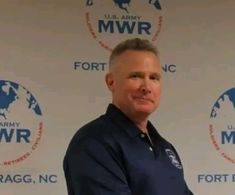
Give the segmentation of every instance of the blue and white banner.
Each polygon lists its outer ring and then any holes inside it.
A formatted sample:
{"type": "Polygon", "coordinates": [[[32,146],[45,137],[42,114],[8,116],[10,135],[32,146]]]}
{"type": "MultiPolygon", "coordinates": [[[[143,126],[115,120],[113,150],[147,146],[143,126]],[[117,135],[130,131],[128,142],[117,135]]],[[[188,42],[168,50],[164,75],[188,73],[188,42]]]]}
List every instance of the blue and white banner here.
{"type": "Polygon", "coordinates": [[[104,78],[108,68],[108,58],[113,47],[122,40],[134,37],[139,37],[148,39],[159,48],[163,75],[163,92],[159,109],[151,116],[151,120],[162,136],[174,144],[181,157],[184,168],[185,177],[190,188],[197,195],[213,194],[233,195],[235,190],[235,82],[234,74],[235,70],[234,56],[235,46],[234,6],[235,2],[231,0],[223,1],[184,0],[174,1],[166,0],[162,1],[152,0],[148,1],[138,0],[87,0],[81,1],[77,0],[63,1],[54,0],[42,1],[29,0],[21,1],[14,0],[10,2],[6,0],[2,0],[0,4],[0,37],[0,181],[0,194],[8,195],[29,194],[39,195],[44,194],[53,194],[62,195],[66,194],[66,188],[62,165],[64,155],[70,140],[79,127],[103,113],[110,100],[110,94],[105,85],[104,78]]]}

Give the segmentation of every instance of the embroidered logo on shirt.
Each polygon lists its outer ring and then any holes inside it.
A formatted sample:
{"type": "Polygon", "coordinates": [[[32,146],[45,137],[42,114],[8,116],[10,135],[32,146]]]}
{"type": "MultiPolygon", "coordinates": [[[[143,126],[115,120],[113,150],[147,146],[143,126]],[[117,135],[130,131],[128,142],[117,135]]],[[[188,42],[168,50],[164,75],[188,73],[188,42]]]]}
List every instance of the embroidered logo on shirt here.
{"type": "Polygon", "coordinates": [[[170,149],[165,149],[165,151],[170,160],[173,165],[179,169],[182,169],[182,165],[181,164],[177,158],[177,157],[174,152],[170,149]]]}

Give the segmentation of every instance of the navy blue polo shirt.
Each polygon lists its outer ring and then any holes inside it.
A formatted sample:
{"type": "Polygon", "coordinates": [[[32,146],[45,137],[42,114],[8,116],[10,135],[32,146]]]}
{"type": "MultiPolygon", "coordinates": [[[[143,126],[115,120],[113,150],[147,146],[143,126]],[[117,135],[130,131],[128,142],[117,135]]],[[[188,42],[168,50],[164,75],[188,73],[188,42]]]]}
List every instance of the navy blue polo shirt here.
{"type": "Polygon", "coordinates": [[[172,145],[159,135],[159,133],[149,121],[147,127],[151,142],[146,133],[142,133],[138,127],[116,107],[110,103],[105,114],[83,126],[74,136],[71,141],[67,150],[64,160],[64,169],[68,192],[69,195],[192,195],[192,193],[188,188],[184,179],[182,166],[178,154],[172,145]]]}

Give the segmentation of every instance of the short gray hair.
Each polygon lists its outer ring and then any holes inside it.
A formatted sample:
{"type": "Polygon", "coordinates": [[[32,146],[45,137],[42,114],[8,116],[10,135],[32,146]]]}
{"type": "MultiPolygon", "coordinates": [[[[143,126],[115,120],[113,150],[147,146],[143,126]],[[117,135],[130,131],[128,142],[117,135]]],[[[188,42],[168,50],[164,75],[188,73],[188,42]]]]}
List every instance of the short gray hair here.
{"type": "Polygon", "coordinates": [[[115,58],[123,53],[128,50],[143,51],[148,51],[154,53],[158,58],[159,53],[156,47],[148,40],[146,39],[135,38],[131,39],[128,39],[120,43],[113,49],[109,59],[109,66],[111,66],[111,64],[114,58],[115,58]]]}

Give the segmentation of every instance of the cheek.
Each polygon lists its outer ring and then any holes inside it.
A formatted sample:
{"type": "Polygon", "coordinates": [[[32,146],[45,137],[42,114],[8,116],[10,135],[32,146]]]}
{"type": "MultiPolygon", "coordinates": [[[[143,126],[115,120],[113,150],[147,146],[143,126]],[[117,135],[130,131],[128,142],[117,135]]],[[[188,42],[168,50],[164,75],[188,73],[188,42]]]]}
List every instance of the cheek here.
{"type": "Polygon", "coordinates": [[[140,83],[136,81],[130,80],[125,80],[125,81],[117,83],[117,84],[116,88],[117,87],[119,92],[118,93],[124,98],[131,99],[133,98],[131,97],[137,93],[139,93],[140,83]]]}
{"type": "Polygon", "coordinates": [[[131,87],[127,84],[129,83],[123,82],[118,82],[117,84],[116,82],[115,89],[116,87],[116,92],[118,95],[118,96],[123,98],[127,97],[131,90],[131,87]]]}
{"type": "Polygon", "coordinates": [[[140,92],[139,87],[136,85],[129,85],[127,89],[126,87],[126,95],[130,97],[128,98],[132,98],[134,96],[138,95],[140,92]]]}
{"type": "Polygon", "coordinates": [[[156,90],[159,95],[161,92],[161,85],[158,85],[156,90]]]}
{"type": "Polygon", "coordinates": [[[130,80],[130,81],[126,83],[126,86],[129,91],[133,91],[134,92],[139,90],[141,86],[141,82],[138,80],[130,80]]]}
{"type": "Polygon", "coordinates": [[[155,86],[154,92],[154,96],[157,98],[159,98],[161,94],[161,86],[159,85],[157,86],[155,86]]]}

